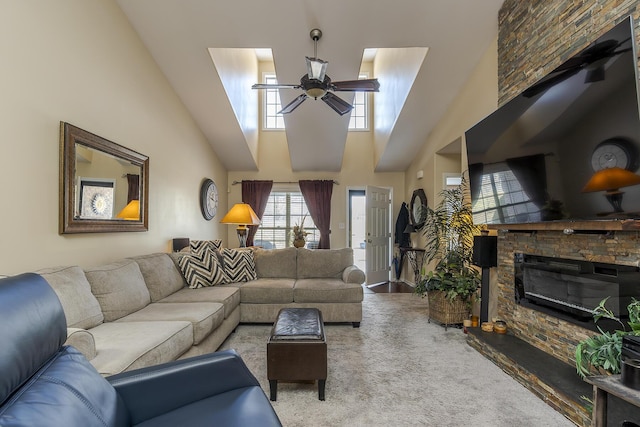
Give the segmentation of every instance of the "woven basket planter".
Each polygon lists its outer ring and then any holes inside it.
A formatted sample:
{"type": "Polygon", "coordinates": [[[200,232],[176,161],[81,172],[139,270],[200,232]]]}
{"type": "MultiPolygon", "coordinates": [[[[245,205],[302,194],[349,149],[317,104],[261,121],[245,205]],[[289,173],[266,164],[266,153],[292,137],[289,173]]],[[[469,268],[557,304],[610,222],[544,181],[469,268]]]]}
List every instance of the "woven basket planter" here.
{"type": "Polygon", "coordinates": [[[469,310],[466,303],[461,298],[457,298],[453,300],[447,299],[445,291],[427,291],[429,314],[429,321],[433,320],[445,326],[445,330],[448,325],[455,325],[462,324],[464,320],[469,318],[469,310]]]}

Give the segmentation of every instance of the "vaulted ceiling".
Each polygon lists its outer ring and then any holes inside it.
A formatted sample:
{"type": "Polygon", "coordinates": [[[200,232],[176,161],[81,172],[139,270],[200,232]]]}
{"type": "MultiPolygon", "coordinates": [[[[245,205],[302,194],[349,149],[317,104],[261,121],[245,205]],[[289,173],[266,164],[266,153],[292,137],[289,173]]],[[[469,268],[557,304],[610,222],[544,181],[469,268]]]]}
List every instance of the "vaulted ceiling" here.
{"type": "MultiPolygon", "coordinates": [[[[259,141],[258,93],[250,87],[261,79],[255,49],[271,48],[278,82],[296,84],[306,72],[304,56],[313,56],[314,46],[309,34],[311,29],[318,28],[324,33],[318,44],[318,56],[328,62],[327,74],[335,81],[357,79],[365,48],[376,48],[372,76],[380,81],[380,92],[373,95],[373,139],[376,172],[406,170],[431,131],[448,107],[497,33],[497,15],[503,0],[277,0],[273,1],[255,0],[214,1],[210,0],[116,0],[223,163],[230,170],[258,170],[259,141]]],[[[286,135],[292,168],[296,171],[340,171],[350,115],[340,116],[322,102],[309,100],[285,117],[286,135]]],[[[301,93],[295,90],[281,89],[283,106],[301,93]]],[[[340,97],[352,101],[348,93],[337,92],[340,97]]]]}

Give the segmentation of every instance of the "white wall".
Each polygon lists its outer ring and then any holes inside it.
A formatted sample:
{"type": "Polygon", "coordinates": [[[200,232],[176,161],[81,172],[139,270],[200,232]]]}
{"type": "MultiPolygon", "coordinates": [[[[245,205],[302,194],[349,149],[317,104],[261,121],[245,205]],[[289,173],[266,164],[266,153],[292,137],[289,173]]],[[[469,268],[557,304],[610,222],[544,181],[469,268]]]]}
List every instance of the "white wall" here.
{"type": "Polygon", "coordinates": [[[406,201],[410,200],[412,192],[417,188],[423,188],[428,198],[428,205],[433,208],[439,200],[438,194],[442,189],[442,174],[447,172],[454,173],[460,173],[467,169],[466,149],[464,143],[464,132],[474,125],[497,108],[498,89],[497,72],[497,38],[491,44],[483,56],[469,79],[429,136],[419,153],[406,172],[406,201]],[[419,180],[415,177],[418,170],[424,170],[424,178],[419,180]],[[446,146],[455,145],[459,142],[459,150],[450,149],[446,146]],[[452,153],[459,158],[458,162],[452,160],[452,153]]]}
{"type": "MultiPolygon", "coordinates": [[[[413,191],[418,188],[423,188],[427,196],[429,207],[434,207],[440,201],[439,194],[443,187],[443,173],[461,173],[467,169],[467,159],[463,133],[497,108],[498,90],[497,65],[497,38],[488,47],[471,76],[438,123],[430,134],[422,148],[406,172],[405,192],[405,200],[409,203],[413,191]],[[421,169],[425,175],[423,179],[418,180],[416,174],[421,169]]],[[[417,247],[424,247],[425,239],[420,233],[414,233],[411,241],[417,241],[417,247]]],[[[407,275],[408,270],[405,265],[403,276],[406,280],[413,282],[407,275]]]]}
{"type": "Polygon", "coordinates": [[[218,224],[219,216],[208,222],[201,217],[199,205],[199,187],[203,178],[211,177],[220,187],[220,211],[226,210],[226,171],[116,4],[108,0],[65,0],[47,1],[25,0],[3,0],[0,4],[0,117],[0,197],[2,204],[0,211],[0,274],[15,274],[48,266],[72,264],[90,266],[133,255],[169,250],[172,237],[211,238],[226,238],[226,227],[218,224]],[[123,233],[68,235],[58,235],[59,153],[59,121],[65,121],[150,157],[149,232],[123,233]]]}

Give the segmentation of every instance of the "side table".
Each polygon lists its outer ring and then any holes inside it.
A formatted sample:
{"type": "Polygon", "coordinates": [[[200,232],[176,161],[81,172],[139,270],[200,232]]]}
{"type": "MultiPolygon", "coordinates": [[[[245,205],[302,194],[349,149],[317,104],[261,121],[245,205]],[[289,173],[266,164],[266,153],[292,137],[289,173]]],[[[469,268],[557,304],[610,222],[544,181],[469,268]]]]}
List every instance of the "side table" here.
{"type": "Polygon", "coordinates": [[[636,390],[626,386],[621,381],[621,375],[605,375],[601,376],[590,376],[585,378],[586,382],[593,385],[593,402],[592,427],[607,427],[607,411],[608,395],[611,394],[637,407],[640,407],[640,390],[636,390]]]}
{"type": "Polygon", "coordinates": [[[400,247],[401,259],[405,256],[407,257],[412,268],[414,275],[414,284],[417,285],[420,279],[421,272],[424,260],[425,250],[426,249],[420,248],[404,247],[400,247]]]}

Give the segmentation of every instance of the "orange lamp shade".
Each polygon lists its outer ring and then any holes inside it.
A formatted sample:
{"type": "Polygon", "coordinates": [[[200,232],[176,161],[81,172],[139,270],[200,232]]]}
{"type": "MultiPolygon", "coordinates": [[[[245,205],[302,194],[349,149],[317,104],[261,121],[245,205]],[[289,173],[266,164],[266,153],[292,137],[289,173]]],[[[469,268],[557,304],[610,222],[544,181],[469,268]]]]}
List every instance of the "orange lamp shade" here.
{"type": "Polygon", "coordinates": [[[614,191],[620,188],[640,184],[640,176],[628,170],[617,167],[613,167],[611,168],[607,168],[597,171],[590,179],[582,190],[582,192],[610,191],[614,191]]]}
{"type": "Polygon", "coordinates": [[[221,223],[229,224],[252,225],[260,225],[260,220],[249,204],[243,203],[239,203],[234,205],[228,213],[221,219],[221,223]]]}
{"type": "Polygon", "coordinates": [[[140,204],[139,200],[132,200],[118,213],[116,217],[121,219],[130,220],[140,220],[140,204]]]}

